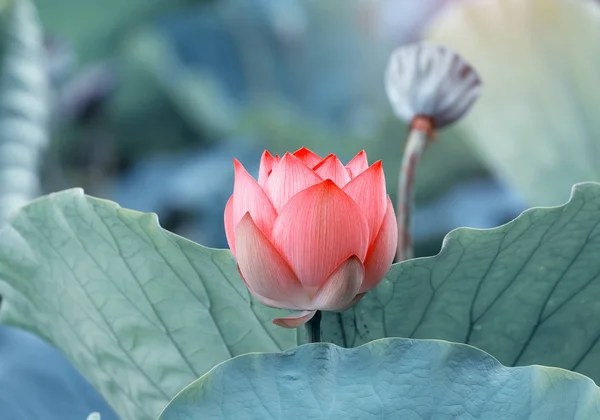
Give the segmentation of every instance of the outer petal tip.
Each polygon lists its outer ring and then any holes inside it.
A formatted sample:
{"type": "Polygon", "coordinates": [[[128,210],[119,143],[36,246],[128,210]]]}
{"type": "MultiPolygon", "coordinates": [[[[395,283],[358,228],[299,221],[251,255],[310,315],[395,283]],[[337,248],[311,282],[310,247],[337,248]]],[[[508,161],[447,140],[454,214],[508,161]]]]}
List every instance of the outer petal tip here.
{"type": "Polygon", "coordinates": [[[289,200],[299,192],[309,187],[322,181],[321,177],[308,167],[298,158],[292,154],[286,153],[278,164],[274,165],[273,170],[266,183],[265,190],[276,211],[280,213],[289,200]]]}
{"type": "Polygon", "coordinates": [[[346,165],[346,169],[347,169],[351,178],[353,179],[368,168],[368,161],[366,151],[362,150],[346,165]]]}
{"type": "Polygon", "coordinates": [[[234,158],[233,161],[234,169],[236,170],[241,169],[239,168],[245,169],[241,163],[237,158],[234,158]]]}
{"type": "Polygon", "coordinates": [[[277,214],[267,195],[255,179],[250,175],[239,161],[234,160],[235,177],[234,181],[233,206],[233,224],[234,230],[244,215],[249,212],[255,222],[265,234],[269,235],[273,224],[277,214]]]}
{"type": "Polygon", "coordinates": [[[312,169],[322,178],[332,180],[342,189],[351,179],[348,171],[337,157],[336,155],[330,154],[312,169]]]}
{"type": "Polygon", "coordinates": [[[302,147],[293,153],[293,155],[301,160],[304,164],[310,168],[312,168],[321,162],[323,159],[318,155],[305,147],[302,147]]]}
{"type": "Polygon", "coordinates": [[[298,312],[287,317],[281,318],[277,318],[273,319],[272,323],[281,327],[290,329],[297,328],[312,319],[316,312],[317,311],[306,311],[298,312]]]}
{"type": "Polygon", "coordinates": [[[234,189],[235,187],[235,181],[239,178],[244,178],[248,177],[252,179],[253,180],[255,180],[248,172],[240,161],[234,158],[233,160],[234,170],[234,177],[235,175],[234,184],[234,189]]]}
{"type": "Polygon", "coordinates": [[[273,166],[278,160],[271,155],[266,149],[262,154],[259,167],[259,171],[258,182],[261,187],[264,187],[269,176],[273,168],[273,166]]]}

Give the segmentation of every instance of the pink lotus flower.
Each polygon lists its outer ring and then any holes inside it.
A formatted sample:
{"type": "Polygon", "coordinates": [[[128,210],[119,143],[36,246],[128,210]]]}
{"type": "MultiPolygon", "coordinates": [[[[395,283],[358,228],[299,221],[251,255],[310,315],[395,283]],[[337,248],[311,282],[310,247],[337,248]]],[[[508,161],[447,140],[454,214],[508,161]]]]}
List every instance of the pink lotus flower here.
{"type": "Polygon", "coordinates": [[[310,320],[317,310],[342,311],[350,307],[381,281],[391,266],[396,249],[398,232],[393,206],[387,194],[382,164],[378,161],[369,167],[366,154],[363,150],[345,166],[332,154],[323,159],[304,147],[292,154],[286,153],[281,159],[265,151],[261,158],[258,181],[251,177],[238,161],[234,160],[235,176],[234,191],[226,206],[224,218],[228,244],[238,264],[239,271],[251,293],[266,306],[302,311],[295,316],[275,319],[274,324],[289,328],[295,328],[310,320]]]}

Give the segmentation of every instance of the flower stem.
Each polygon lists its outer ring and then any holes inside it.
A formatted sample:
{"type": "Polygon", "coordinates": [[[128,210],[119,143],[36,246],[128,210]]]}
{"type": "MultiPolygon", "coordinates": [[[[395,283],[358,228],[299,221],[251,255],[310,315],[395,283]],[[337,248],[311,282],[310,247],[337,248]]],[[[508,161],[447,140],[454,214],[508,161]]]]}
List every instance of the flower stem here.
{"type": "Polygon", "coordinates": [[[412,214],[414,206],[414,184],[416,169],[425,150],[429,140],[433,138],[433,123],[431,119],[426,117],[418,116],[413,119],[405,145],[400,172],[397,202],[397,213],[399,234],[396,260],[398,262],[414,258],[414,254],[412,240],[412,214]]]}
{"type": "Polygon", "coordinates": [[[321,334],[320,330],[321,316],[322,318],[321,311],[317,310],[314,316],[305,325],[307,337],[307,342],[310,343],[321,342],[321,334]]]}

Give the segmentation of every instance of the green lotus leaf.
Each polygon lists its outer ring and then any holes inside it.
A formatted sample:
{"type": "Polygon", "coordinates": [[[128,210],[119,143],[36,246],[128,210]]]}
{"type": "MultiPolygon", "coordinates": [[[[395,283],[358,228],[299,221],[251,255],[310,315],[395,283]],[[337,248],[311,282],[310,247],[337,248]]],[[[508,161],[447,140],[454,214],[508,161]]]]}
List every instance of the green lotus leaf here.
{"type": "Polygon", "coordinates": [[[460,228],[450,233],[446,238],[440,254],[434,257],[416,259],[393,265],[385,280],[349,311],[340,314],[324,313],[322,329],[325,340],[350,348],[382,337],[401,337],[439,339],[470,344],[490,353],[504,364],[509,366],[535,364],[560,367],[580,372],[600,383],[600,242],[600,184],[586,183],[575,186],[571,200],[561,207],[530,209],[508,224],[494,229],[484,230],[460,228]]]}
{"type": "Polygon", "coordinates": [[[234,356],[255,351],[279,351],[296,345],[296,332],[276,327],[270,322],[277,312],[253,301],[240,278],[230,252],[206,248],[161,229],[156,216],[123,209],[111,202],[85,196],[81,190],[73,189],[41,198],[24,207],[0,233],[0,294],[3,298],[0,313],[1,322],[31,331],[56,346],[101,393],[123,420],[154,420],[168,401],[182,388],[205,373],[217,364],[234,356]]]}
{"type": "Polygon", "coordinates": [[[561,369],[536,366],[510,368],[502,365],[489,355],[470,346],[434,340],[382,339],[357,348],[347,349],[330,344],[309,344],[281,353],[243,355],[221,364],[185,389],[168,406],[158,420],[215,420],[219,419],[254,420],[272,419],[351,420],[411,420],[434,419],[509,420],[586,420],[600,418],[600,390],[590,378],[561,369]]]}

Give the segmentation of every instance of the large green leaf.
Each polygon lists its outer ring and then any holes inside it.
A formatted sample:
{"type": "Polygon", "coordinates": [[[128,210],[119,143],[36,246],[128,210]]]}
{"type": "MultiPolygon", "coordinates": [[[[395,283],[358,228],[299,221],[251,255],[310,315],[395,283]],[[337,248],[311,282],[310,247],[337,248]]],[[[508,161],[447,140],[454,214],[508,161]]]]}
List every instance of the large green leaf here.
{"type": "Polygon", "coordinates": [[[277,351],[296,345],[296,332],[271,325],[274,311],[252,301],[238,273],[229,251],[205,248],[161,229],[154,214],[144,214],[120,208],[114,203],[85,196],[81,190],[69,190],[39,199],[22,209],[0,233],[0,293],[4,297],[0,313],[2,321],[36,333],[59,348],[96,387],[124,420],[154,420],[166,403],[182,388],[219,363],[233,356],[254,351],[277,351]]]}
{"type": "Polygon", "coordinates": [[[537,366],[513,368],[504,367],[489,355],[473,347],[440,341],[387,339],[376,341],[354,349],[345,349],[329,344],[310,344],[278,354],[251,354],[238,357],[220,365],[181,392],[164,411],[159,420],[210,420],[225,419],[248,420],[278,419],[411,420],[431,419],[516,420],[587,420],[600,418],[600,390],[589,378],[560,369],[537,366]]]}
{"type": "Polygon", "coordinates": [[[429,39],[448,46],[464,55],[478,70],[485,84],[484,95],[461,125],[470,142],[495,171],[521,192],[531,205],[553,205],[566,199],[567,190],[576,182],[600,181],[600,121],[597,116],[600,105],[600,47],[600,3],[595,1],[531,0],[489,0],[485,1],[455,1],[431,24],[429,39]]]}
{"type": "Polygon", "coordinates": [[[575,186],[570,202],[560,207],[531,209],[506,225],[491,230],[457,229],[446,237],[441,253],[434,257],[417,259],[394,265],[384,281],[352,309],[342,314],[326,313],[323,318],[324,339],[347,347],[359,345],[376,338],[391,337],[433,338],[470,344],[488,352],[507,365],[539,364],[560,367],[580,372],[600,382],[600,184],[588,183],[575,186]]]}

